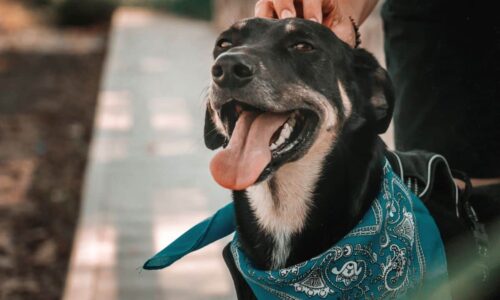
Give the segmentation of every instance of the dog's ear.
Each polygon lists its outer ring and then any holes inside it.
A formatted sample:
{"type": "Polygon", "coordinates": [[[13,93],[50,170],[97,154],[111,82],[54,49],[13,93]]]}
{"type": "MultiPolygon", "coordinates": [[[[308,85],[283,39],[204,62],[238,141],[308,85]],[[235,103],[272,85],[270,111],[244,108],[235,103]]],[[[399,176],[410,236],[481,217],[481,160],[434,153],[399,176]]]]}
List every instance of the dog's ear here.
{"type": "Polygon", "coordinates": [[[373,109],[376,125],[376,130],[378,134],[384,133],[390,124],[394,107],[394,94],[391,81],[386,71],[380,65],[374,56],[365,50],[361,49],[354,49],[354,59],[356,74],[356,76],[360,85],[360,90],[363,94],[363,97],[370,100],[370,104],[373,109]]]}
{"type": "Polygon", "coordinates": [[[207,106],[205,115],[204,134],[204,141],[207,148],[214,150],[224,145],[226,138],[221,134],[220,134],[215,125],[212,118],[212,114],[214,113],[209,104],[207,106]]]}

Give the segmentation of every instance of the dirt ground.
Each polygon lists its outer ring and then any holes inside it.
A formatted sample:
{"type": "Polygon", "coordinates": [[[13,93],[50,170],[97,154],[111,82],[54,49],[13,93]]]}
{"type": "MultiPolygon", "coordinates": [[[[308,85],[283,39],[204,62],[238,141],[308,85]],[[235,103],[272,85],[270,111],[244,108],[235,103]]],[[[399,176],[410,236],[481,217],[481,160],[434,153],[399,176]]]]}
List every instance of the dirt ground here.
{"type": "Polygon", "coordinates": [[[0,12],[7,18],[0,18],[0,299],[59,299],[62,293],[80,202],[80,194],[92,129],[94,112],[105,51],[108,28],[107,24],[84,28],[56,28],[39,8],[26,7],[18,1],[0,0],[0,12]]]}

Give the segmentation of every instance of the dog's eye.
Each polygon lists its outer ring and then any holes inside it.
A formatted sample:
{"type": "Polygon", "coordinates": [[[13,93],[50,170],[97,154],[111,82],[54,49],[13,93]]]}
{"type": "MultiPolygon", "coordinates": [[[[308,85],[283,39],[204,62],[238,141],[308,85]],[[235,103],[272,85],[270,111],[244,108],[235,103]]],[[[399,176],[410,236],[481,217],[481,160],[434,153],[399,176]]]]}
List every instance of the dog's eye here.
{"type": "Polygon", "coordinates": [[[301,42],[294,44],[292,47],[293,49],[298,51],[301,52],[308,52],[314,50],[314,47],[310,44],[306,42],[301,42]]]}
{"type": "Polygon", "coordinates": [[[232,42],[229,41],[224,39],[221,39],[221,40],[217,42],[217,46],[222,49],[228,49],[233,46],[232,42]]]}

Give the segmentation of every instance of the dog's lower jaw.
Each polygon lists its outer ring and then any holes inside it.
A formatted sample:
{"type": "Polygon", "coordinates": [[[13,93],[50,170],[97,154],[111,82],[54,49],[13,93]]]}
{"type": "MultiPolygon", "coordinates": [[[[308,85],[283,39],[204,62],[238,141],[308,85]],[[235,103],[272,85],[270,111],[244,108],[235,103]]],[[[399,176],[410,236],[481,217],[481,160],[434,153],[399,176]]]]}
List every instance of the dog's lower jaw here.
{"type": "Polygon", "coordinates": [[[258,225],[263,232],[271,238],[272,248],[270,252],[270,260],[269,264],[272,269],[284,267],[290,254],[292,236],[301,232],[305,225],[312,202],[315,188],[323,167],[324,160],[332,148],[337,132],[327,130],[323,128],[320,132],[315,142],[308,151],[301,159],[284,165],[268,180],[248,188],[246,192],[250,206],[256,218],[258,225]]]}
{"type": "Polygon", "coordinates": [[[359,220],[371,204],[380,187],[385,144],[378,138],[367,137],[362,147],[357,147],[349,142],[340,145],[336,141],[334,149],[329,145],[327,154],[316,160],[311,159],[303,164],[292,163],[285,165],[269,180],[254,186],[246,191],[234,191],[234,199],[238,229],[241,246],[255,267],[262,269],[275,269],[296,264],[322,253],[343,237],[359,220]]]}

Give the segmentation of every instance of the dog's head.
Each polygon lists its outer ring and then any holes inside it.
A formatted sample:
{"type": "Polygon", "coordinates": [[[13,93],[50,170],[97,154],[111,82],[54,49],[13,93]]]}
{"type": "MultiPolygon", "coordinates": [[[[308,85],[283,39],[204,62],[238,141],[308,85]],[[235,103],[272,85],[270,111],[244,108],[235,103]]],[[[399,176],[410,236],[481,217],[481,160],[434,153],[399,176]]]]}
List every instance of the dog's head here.
{"type": "Polygon", "coordinates": [[[211,165],[212,174],[218,183],[230,189],[240,190],[267,178],[285,164],[300,160],[311,151],[318,151],[326,155],[342,132],[368,126],[373,129],[374,135],[384,132],[389,125],[392,113],[393,97],[390,83],[386,73],[371,54],[361,49],[353,49],[336,37],[332,31],[317,23],[301,19],[276,20],[255,18],[238,22],[219,36],[213,52],[215,61],[211,71],[213,79],[209,89],[204,133],[206,146],[211,149],[225,147],[213,159],[211,165]]]}

